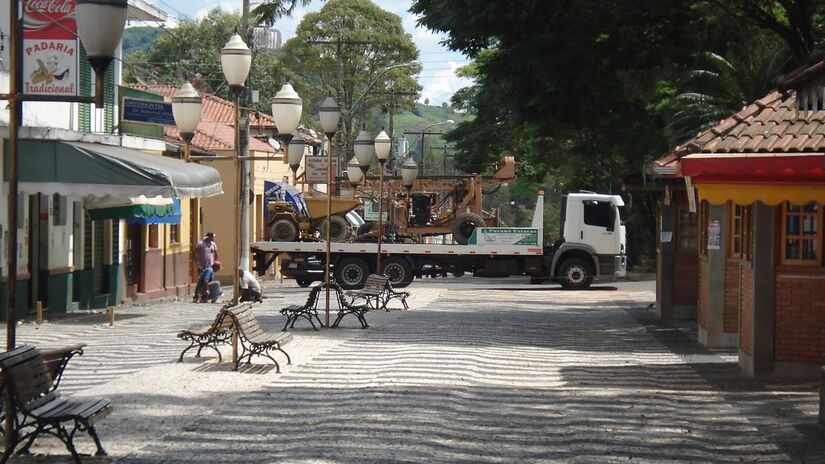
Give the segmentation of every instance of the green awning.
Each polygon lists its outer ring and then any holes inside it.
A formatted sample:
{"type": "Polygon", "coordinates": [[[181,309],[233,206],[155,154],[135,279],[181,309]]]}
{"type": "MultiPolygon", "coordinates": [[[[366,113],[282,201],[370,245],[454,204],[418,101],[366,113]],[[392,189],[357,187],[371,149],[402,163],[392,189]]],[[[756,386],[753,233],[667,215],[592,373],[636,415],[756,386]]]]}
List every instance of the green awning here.
{"type": "Polygon", "coordinates": [[[160,204],[135,203],[118,206],[114,206],[99,208],[87,209],[91,220],[118,219],[147,218],[156,218],[174,215],[177,211],[174,203],[160,204]]]}
{"type": "MultiPolygon", "coordinates": [[[[49,140],[21,140],[19,152],[19,191],[29,193],[93,196],[130,197],[144,196],[149,198],[158,197],[198,198],[213,196],[222,193],[221,177],[218,171],[211,167],[147,153],[119,146],[80,142],[65,142],[49,140]]],[[[4,169],[6,177],[9,170],[4,169]]]]}

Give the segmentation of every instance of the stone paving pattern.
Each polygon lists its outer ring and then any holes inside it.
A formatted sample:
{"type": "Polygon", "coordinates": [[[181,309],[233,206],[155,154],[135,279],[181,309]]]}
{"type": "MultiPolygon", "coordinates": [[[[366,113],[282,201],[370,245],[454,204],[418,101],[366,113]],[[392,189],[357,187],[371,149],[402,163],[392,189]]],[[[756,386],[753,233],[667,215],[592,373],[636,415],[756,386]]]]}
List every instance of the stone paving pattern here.
{"type": "MultiPolygon", "coordinates": [[[[114,400],[116,410],[97,427],[110,457],[89,457],[84,462],[153,463],[367,463],[404,462],[509,463],[718,462],[745,463],[825,462],[825,435],[816,424],[818,384],[790,382],[768,384],[744,379],[735,367],[735,352],[705,350],[696,344],[693,332],[658,321],[646,307],[655,299],[652,283],[630,283],[580,292],[563,292],[552,286],[527,286],[514,279],[491,281],[468,279],[422,280],[412,285],[411,311],[371,312],[367,317],[372,328],[362,331],[354,318],[345,320],[343,329],[313,332],[307,324],[291,332],[294,338],[284,347],[294,360],[277,375],[270,364],[253,365],[233,373],[230,362],[217,363],[213,353],[177,364],[177,356],[185,345],[174,336],[181,328],[209,324],[220,305],[195,305],[181,301],[131,307],[118,312],[115,327],[108,327],[102,314],[20,326],[18,340],[48,347],[83,341],[89,344],[85,355],[72,360],[61,387],[79,396],[106,396],[114,400]]],[[[284,321],[277,308],[305,299],[306,289],[267,286],[268,299],[255,309],[264,327],[279,331],[284,321]]],[[[69,462],[63,446],[52,439],[42,439],[33,456],[14,457],[11,462],[69,462]]],[[[79,437],[81,452],[92,452],[91,440],[79,437]]]]}

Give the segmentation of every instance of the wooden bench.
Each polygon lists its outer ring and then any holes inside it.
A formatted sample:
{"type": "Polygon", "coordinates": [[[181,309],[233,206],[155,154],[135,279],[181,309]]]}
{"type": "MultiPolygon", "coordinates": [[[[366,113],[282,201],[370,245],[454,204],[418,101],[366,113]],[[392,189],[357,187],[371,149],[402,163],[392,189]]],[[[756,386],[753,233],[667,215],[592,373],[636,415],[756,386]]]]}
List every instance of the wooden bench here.
{"type": "Polygon", "coordinates": [[[318,316],[317,307],[321,286],[313,286],[310,290],[307,300],[303,305],[295,304],[287,306],[281,309],[280,313],[287,316],[287,320],[282,330],[285,331],[289,328],[293,328],[299,318],[304,318],[308,320],[314,330],[318,330],[314,323],[313,318],[317,321],[320,327],[325,327],[318,316]]]}
{"type": "MultiPolygon", "coordinates": [[[[336,298],[339,308],[336,320],[334,322],[331,326],[333,328],[337,328],[344,316],[352,314],[359,320],[362,328],[369,328],[364,315],[370,310],[369,302],[361,304],[355,304],[355,299],[348,299],[347,295],[336,283],[330,283],[330,290],[335,292],[336,298]]],[[[325,286],[323,285],[319,287],[325,288],[325,286]]]]}
{"type": "Polygon", "coordinates": [[[178,362],[182,362],[185,353],[196,346],[198,347],[195,357],[200,357],[202,350],[207,347],[211,348],[217,352],[219,362],[222,361],[221,353],[218,348],[218,344],[227,344],[231,342],[231,333],[233,324],[233,320],[225,312],[220,311],[211,325],[197,330],[184,330],[178,333],[177,337],[191,344],[181,352],[178,362]]]}
{"type": "Polygon", "coordinates": [[[74,462],[80,464],[81,460],[73,441],[76,431],[87,431],[94,441],[97,448],[96,456],[106,455],[93,424],[111,412],[111,401],[107,399],[85,400],[71,400],[60,395],[56,388],[49,370],[49,365],[41,352],[33,346],[22,346],[0,355],[0,367],[3,372],[6,392],[15,413],[14,427],[11,445],[5,449],[0,462],[5,464],[19,444],[26,442],[20,453],[27,452],[37,436],[43,433],[55,436],[63,442],[71,454],[74,462]]]}
{"type": "MultiPolygon", "coordinates": [[[[67,364],[74,356],[83,354],[83,349],[87,344],[75,344],[67,346],[48,350],[41,351],[45,362],[47,369],[53,380],[53,389],[56,389],[62,379],[63,373],[67,364]]],[[[5,386],[2,371],[0,371],[0,392],[5,396],[5,386]]],[[[0,417],[4,416],[2,412],[5,405],[5,398],[0,399],[0,417]]],[[[3,424],[0,424],[0,431],[3,431],[3,424]]]]}
{"type": "Polygon", "coordinates": [[[246,303],[223,310],[230,317],[231,317],[236,328],[242,349],[235,364],[235,370],[237,370],[242,360],[246,359],[247,363],[251,363],[251,359],[253,355],[264,356],[272,360],[276,367],[276,372],[280,372],[280,368],[278,362],[271,356],[270,352],[275,351],[279,351],[285,355],[287,359],[287,363],[292,364],[289,355],[281,348],[279,339],[281,334],[273,334],[264,332],[252,311],[252,303],[246,303]]]}
{"type": "Polygon", "coordinates": [[[370,274],[367,278],[364,286],[362,289],[346,292],[353,303],[359,299],[363,299],[367,305],[373,306],[377,309],[384,309],[389,311],[388,305],[391,300],[395,299],[400,300],[405,310],[409,308],[406,299],[409,295],[409,292],[399,292],[394,290],[388,277],[383,275],[375,274],[370,274]]]}

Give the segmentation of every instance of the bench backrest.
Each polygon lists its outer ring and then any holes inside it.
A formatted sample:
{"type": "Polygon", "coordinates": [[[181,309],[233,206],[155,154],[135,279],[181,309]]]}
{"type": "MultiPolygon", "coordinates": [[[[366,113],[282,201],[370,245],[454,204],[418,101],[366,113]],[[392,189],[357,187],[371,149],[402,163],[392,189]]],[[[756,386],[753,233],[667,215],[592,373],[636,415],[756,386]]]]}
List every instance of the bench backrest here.
{"type": "Polygon", "coordinates": [[[364,286],[364,290],[371,292],[381,293],[387,288],[389,281],[388,277],[376,274],[370,274],[367,278],[364,286]]]}
{"type": "Polygon", "coordinates": [[[59,396],[57,392],[53,391],[53,381],[47,365],[40,351],[32,346],[25,345],[9,351],[0,355],[0,367],[4,375],[4,381],[14,403],[22,407],[24,411],[30,410],[48,402],[59,396]]]}
{"type": "Polygon", "coordinates": [[[231,329],[234,323],[233,319],[227,313],[223,311],[219,311],[209,330],[218,333],[223,332],[231,329]]]}
{"type": "Polygon", "coordinates": [[[237,326],[239,333],[244,337],[248,339],[254,338],[264,332],[252,311],[252,303],[247,303],[226,309],[232,319],[237,326]]]}
{"type": "Polygon", "coordinates": [[[305,305],[306,308],[310,308],[317,304],[319,294],[321,289],[323,285],[318,285],[311,288],[305,305]]]}

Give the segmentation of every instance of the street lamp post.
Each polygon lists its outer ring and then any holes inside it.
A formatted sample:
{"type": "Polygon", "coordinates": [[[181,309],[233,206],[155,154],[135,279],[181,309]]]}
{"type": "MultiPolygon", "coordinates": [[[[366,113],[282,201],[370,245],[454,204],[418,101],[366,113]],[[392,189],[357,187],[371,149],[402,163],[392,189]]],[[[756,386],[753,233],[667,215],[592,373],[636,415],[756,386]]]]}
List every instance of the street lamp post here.
{"type": "Polygon", "coordinates": [[[290,134],[291,139],[288,144],[287,151],[287,161],[293,173],[293,185],[297,185],[297,171],[300,166],[301,161],[304,155],[306,145],[303,139],[299,136],[296,137],[297,134],[290,134]]]}
{"type": "Polygon", "coordinates": [[[237,204],[236,217],[236,225],[237,241],[235,263],[232,271],[233,279],[233,295],[232,300],[233,304],[238,304],[240,297],[240,278],[237,270],[241,267],[241,259],[244,249],[242,236],[245,229],[242,224],[243,218],[245,183],[244,163],[241,159],[240,144],[240,100],[251,65],[251,52],[238,33],[234,33],[221,51],[221,65],[224,76],[234,96],[235,130],[235,142],[236,156],[235,160],[237,204]]]}
{"type": "Polygon", "coordinates": [[[202,109],[202,98],[188,81],[185,81],[172,98],[172,106],[173,116],[181,137],[184,141],[184,161],[190,162],[190,146],[198,125],[201,119],[202,109]]]}
{"type": "Polygon", "coordinates": [[[421,170],[422,174],[426,175],[425,168],[425,137],[426,133],[430,128],[442,125],[450,126],[454,124],[454,120],[448,118],[447,120],[429,125],[422,129],[421,134],[421,170]]]}
{"type": "Polygon", "coordinates": [[[364,127],[359,133],[353,145],[355,156],[362,171],[364,177],[363,179],[366,183],[366,174],[369,169],[374,153],[374,141],[364,127]]]}
{"type": "Polygon", "coordinates": [[[411,189],[418,175],[418,167],[412,157],[408,157],[401,167],[401,172],[402,180],[406,189],[407,197],[407,219],[409,219],[412,205],[411,200],[411,189]]]}
{"type": "MultiPolygon", "coordinates": [[[[19,128],[22,123],[22,102],[27,101],[38,101],[92,103],[101,108],[104,103],[105,73],[114,57],[115,51],[121,40],[126,21],[128,4],[127,0],[77,0],[74,17],[81,42],[86,50],[89,63],[95,72],[96,88],[95,97],[36,95],[26,94],[22,89],[22,50],[21,42],[23,34],[20,17],[20,2],[13,0],[8,2],[11,27],[9,47],[9,93],[0,95],[0,99],[7,100],[9,108],[8,189],[8,223],[6,265],[7,273],[6,311],[7,351],[16,347],[16,305],[18,221],[17,222],[19,183],[18,167],[19,153],[19,128]]],[[[5,419],[5,442],[8,447],[13,438],[15,415],[9,407],[5,419]]]]}
{"type": "Polygon", "coordinates": [[[378,214],[378,239],[376,263],[376,273],[383,274],[381,267],[383,228],[382,220],[383,212],[383,198],[384,176],[384,170],[385,164],[390,154],[392,141],[383,128],[375,139],[374,144],[375,153],[379,163],[379,192],[378,201],[379,205],[378,214]]]}
{"type": "Polygon", "coordinates": [[[330,313],[329,309],[330,299],[330,272],[331,250],[331,230],[332,174],[332,140],[337,132],[340,119],[340,108],[336,101],[332,96],[328,96],[321,104],[319,112],[319,116],[325,135],[325,140],[322,148],[327,151],[327,187],[326,216],[327,226],[325,232],[326,247],[325,250],[325,273],[324,277],[325,287],[325,326],[329,328],[330,320],[330,313]]]}

